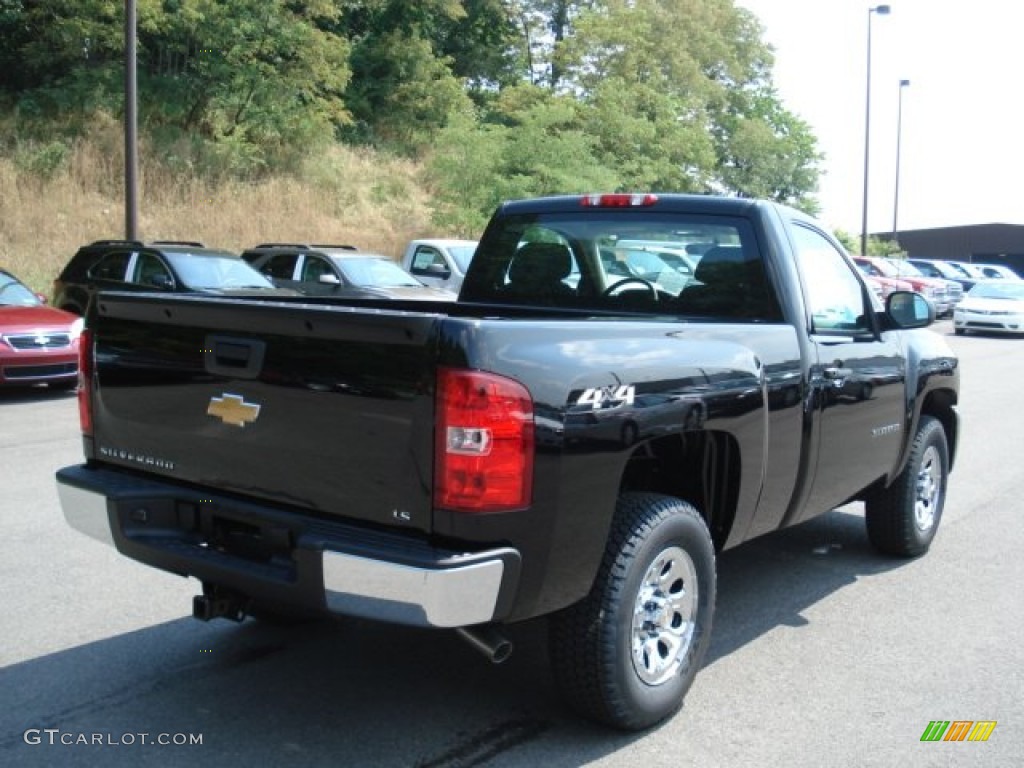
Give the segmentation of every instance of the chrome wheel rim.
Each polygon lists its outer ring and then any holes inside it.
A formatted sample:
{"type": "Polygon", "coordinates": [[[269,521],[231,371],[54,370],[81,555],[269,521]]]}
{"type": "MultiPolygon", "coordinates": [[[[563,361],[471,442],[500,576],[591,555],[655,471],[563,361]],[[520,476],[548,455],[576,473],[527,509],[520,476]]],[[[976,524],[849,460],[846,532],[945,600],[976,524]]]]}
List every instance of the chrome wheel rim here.
{"type": "Polygon", "coordinates": [[[698,585],[695,566],[690,556],[681,547],[668,547],[652,561],[644,576],[636,597],[632,623],[632,661],[635,672],[642,681],[650,685],[660,685],[675,676],[682,664],[693,641],[698,603],[698,585]]]}
{"type": "Polygon", "coordinates": [[[942,469],[941,458],[938,451],[933,446],[929,446],[923,455],[916,481],[915,506],[914,513],[916,528],[922,532],[930,530],[934,525],[942,494],[942,469]]]}

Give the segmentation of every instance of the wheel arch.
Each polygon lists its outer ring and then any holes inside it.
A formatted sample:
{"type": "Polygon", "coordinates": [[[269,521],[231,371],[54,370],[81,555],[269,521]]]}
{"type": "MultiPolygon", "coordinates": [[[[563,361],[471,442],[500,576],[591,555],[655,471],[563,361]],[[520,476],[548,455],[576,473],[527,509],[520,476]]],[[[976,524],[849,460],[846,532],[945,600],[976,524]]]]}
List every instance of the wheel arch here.
{"type": "Polygon", "coordinates": [[[733,527],[737,510],[742,466],[738,441],[729,433],[713,430],[686,432],[653,439],[635,447],[625,465],[620,481],[619,494],[627,492],[652,492],[678,498],[693,505],[704,519],[716,548],[722,549],[733,527]]]}
{"type": "Polygon", "coordinates": [[[957,399],[956,391],[950,389],[940,389],[929,392],[922,404],[921,415],[933,416],[941,423],[945,434],[947,444],[949,469],[952,470],[954,463],[960,430],[959,415],[956,409],[957,399]]]}

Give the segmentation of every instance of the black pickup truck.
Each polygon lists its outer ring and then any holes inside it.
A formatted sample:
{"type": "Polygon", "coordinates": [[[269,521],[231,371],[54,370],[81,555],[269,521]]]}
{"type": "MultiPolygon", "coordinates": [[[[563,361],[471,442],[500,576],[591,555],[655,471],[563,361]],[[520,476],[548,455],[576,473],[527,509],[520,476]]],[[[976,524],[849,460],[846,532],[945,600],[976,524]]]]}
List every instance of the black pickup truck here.
{"type": "Polygon", "coordinates": [[[716,551],[862,499],[869,539],[881,553],[907,557],[926,552],[939,525],[958,434],[958,361],[937,333],[930,302],[916,293],[896,292],[882,306],[836,240],[813,219],[766,201],[665,194],[614,194],[523,200],[501,205],[482,237],[457,302],[430,304],[380,300],[258,299],[106,292],[96,297],[87,313],[79,392],[85,463],[56,473],[67,522],[140,562],[202,583],[192,610],[200,619],[342,614],[416,626],[451,628],[499,661],[511,650],[502,626],[546,615],[553,675],[567,702],[582,715],[621,729],[642,729],[677,711],[708,649],[716,594],[716,551]]]}

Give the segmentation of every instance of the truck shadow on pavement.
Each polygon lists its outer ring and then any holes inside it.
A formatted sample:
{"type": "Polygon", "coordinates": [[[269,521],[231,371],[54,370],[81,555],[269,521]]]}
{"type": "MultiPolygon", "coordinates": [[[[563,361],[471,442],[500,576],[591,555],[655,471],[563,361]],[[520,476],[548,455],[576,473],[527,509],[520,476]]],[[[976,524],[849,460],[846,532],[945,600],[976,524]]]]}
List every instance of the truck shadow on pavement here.
{"type": "MultiPolygon", "coordinates": [[[[415,766],[419,768],[467,768],[481,765],[576,766],[611,756],[648,735],[611,732],[577,720],[560,705],[549,678],[544,621],[529,622],[509,629],[517,650],[505,664],[493,666],[452,632],[418,630],[354,620],[316,622],[296,627],[270,626],[253,621],[200,623],[186,617],[24,661],[0,670],[0,764],[9,765],[269,765],[415,766]],[[159,734],[201,734],[202,745],[142,745],[142,733],[155,740],[159,734]],[[94,741],[96,733],[119,746],[81,742],[82,735],[94,741]],[[53,737],[43,729],[60,729],[53,737]]],[[[906,561],[885,560],[871,552],[859,513],[838,511],[792,529],[765,537],[720,555],[718,608],[707,666],[711,665],[779,626],[806,626],[801,612],[869,574],[881,573],[906,561]]],[[[116,601],[116,594],[95,598],[116,601]]]]}
{"type": "Polygon", "coordinates": [[[45,385],[31,387],[17,386],[7,386],[0,388],[0,405],[35,402],[36,401],[43,402],[57,400],[72,399],[77,396],[74,388],[63,388],[45,385]]]}
{"type": "Polygon", "coordinates": [[[871,546],[866,533],[862,504],[851,504],[796,526],[760,537],[718,555],[718,598],[712,642],[705,667],[728,655],[778,626],[799,627],[809,625],[802,611],[863,577],[886,572],[912,561],[880,555],[871,546]]]}

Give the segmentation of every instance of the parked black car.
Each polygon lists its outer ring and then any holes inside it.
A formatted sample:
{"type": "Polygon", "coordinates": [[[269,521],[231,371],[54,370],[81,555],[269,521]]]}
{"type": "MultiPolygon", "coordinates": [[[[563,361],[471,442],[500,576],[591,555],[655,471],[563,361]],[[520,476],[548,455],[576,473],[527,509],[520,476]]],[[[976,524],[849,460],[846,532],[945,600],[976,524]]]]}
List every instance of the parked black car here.
{"type": "Polygon", "coordinates": [[[344,246],[267,243],[242,252],[242,257],[278,286],[291,288],[310,296],[333,296],[345,298],[388,299],[404,299],[452,301],[457,296],[453,292],[426,285],[401,267],[397,262],[385,255],[360,251],[344,246]]]}
{"type": "Polygon", "coordinates": [[[79,249],[54,282],[52,305],[79,315],[83,314],[93,294],[101,289],[160,291],[194,293],[214,293],[226,295],[297,295],[294,291],[280,289],[236,254],[226,251],[208,248],[196,241],[155,241],[148,243],[126,240],[100,240],[79,249]]]}

